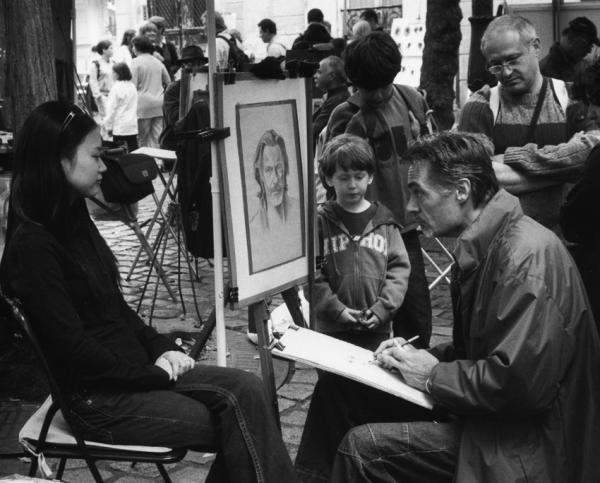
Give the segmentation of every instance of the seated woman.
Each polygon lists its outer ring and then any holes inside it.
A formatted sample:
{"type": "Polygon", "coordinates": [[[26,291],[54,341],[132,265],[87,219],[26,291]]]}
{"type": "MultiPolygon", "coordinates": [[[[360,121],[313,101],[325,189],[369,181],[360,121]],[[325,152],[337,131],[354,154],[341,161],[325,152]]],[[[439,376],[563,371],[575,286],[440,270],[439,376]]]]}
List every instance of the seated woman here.
{"type": "Polygon", "coordinates": [[[194,360],[183,353],[168,339],[146,325],[126,303],[120,290],[116,259],[88,215],[84,198],[98,194],[103,173],[106,169],[101,159],[101,140],[99,128],[91,118],[74,105],[66,102],[49,101],[36,108],[24,123],[17,140],[11,189],[7,243],[0,269],[0,279],[6,292],[20,298],[43,346],[44,351],[63,390],[68,396],[73,414],[86,439],[115,444],[136,444],[192,448],[212,444],[219,450],[207,480],[211,482],[296,482],[291,462],[258,378],[240,370],[195,364],[194,360]]]}

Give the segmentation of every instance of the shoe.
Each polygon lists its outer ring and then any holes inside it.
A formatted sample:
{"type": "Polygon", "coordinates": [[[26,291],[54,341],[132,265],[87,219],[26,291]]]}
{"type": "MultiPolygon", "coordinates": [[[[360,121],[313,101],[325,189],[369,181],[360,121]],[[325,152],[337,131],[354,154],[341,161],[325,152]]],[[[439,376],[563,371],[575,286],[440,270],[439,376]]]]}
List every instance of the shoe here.
{"type": "MultiPolygon", "coordinates": [[[[249,341],[253,343],[254,345],[258,345],[258,336],[256,332],[252,332],[248,330],[247,330],[246,334],[249,341]]],[[[269,319],[268,322],[269,344],[273,341],[272,319],[269,319]]]]}

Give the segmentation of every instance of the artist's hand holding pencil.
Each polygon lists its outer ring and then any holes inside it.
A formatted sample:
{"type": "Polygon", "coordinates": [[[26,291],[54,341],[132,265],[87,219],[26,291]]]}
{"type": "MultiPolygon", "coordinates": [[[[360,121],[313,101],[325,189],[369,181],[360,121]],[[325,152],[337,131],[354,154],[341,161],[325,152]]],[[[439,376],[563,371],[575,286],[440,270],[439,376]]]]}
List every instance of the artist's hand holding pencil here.
{"type": "Polygon", "coordinates": [[[398,370],[404,378],[406,383],[411,386],[424,391],[426,382],[434,366],[440,363],[438,359],[425,350],[417,349],[409,343],[417,338],[412,338],[407,341],[400,337],[383,341],[374,353],[374,358],[385,368],[398,370]]]}

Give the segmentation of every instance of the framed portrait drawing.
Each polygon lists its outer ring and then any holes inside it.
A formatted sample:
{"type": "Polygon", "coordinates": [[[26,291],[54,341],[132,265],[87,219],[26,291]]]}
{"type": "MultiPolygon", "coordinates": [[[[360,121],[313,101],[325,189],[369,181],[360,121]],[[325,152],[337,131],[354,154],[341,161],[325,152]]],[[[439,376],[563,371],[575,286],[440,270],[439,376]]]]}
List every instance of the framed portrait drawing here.
{"type": "Polygon", "coordinates": [[[307,197],[307,167],[313,165],[309,159],[308,132],[308,109],[312,100],[307,96],[307,79],[264,80],[255,78],[250,74],[237,74],[235,83],[227,85],[219,75],[216,83],[218,127],[230,127],[231,133],[219,151],[219,164],[222,174],[229,263],[229,285],[236,288],[238,306],[244,306],[308,280],[308,233],[307,224],[309,219],[307,197]]]}

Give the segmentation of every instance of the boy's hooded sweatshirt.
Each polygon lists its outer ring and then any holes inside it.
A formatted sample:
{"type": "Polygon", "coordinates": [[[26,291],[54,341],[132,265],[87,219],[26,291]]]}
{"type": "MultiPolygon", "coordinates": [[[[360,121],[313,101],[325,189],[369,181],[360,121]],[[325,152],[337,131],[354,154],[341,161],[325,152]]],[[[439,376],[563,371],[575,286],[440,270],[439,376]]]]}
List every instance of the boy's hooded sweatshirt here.
{"type": "Polygon", "coordinates": [[[410,266],[408,256],[400,232],[400,226],[395,220],[390,210],[375,201],[376,211],[360,236],[352,238],[344,225],[333,210],[334,201],[328,201],[319,209],[318,218],[320,253],[323,258],[323,265],[315,283],[316,330],[325,333],[349,331],[348,324],[339,323],[339,316],[346,307],[359,310],[369,309],[378,316],[383,323],[371,331],[381,333],[389,333],[392,315],[402,305],[407,288],[410,266]]]}

